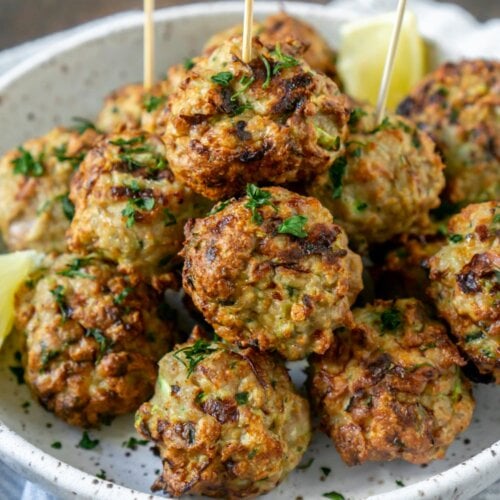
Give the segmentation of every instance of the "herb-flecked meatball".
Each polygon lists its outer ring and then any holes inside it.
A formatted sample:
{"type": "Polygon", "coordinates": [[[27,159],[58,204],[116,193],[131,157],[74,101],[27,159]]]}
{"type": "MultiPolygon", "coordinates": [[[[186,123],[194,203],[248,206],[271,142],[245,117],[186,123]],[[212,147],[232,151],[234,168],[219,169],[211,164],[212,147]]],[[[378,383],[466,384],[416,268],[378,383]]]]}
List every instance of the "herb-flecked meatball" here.
{"type": "Polygon", "coordinates": [[[183,242],[183,224],[191,217],[205,214],[209,207],[206,201],[175,179],[165,160],[164,145],[158,137],[144,132],[125,132],[106,138],[90,151],[77,174],[72,181],[70,197],[75,206],[75,215],[68,234],[70,248],[79,253],[96,253],[119,264],[120,268],[128,272],[138,271],[147,278],[167,275],[183,242]]]}
{"type": "Polygon", "coordinates": [[[151,401],[142,405],[136,416],[136,428],[141,435],[152,440],[158,446],[163,463],[163,472],[152,488],[177,496],[189,493],[228,498],[248,497],[263,494],[275,487],[298,464],[310,441],[311,427],[308,402],[295,390],[283,363],[274,357],[251,348],[242,349],[223,343],[200,339],[178,346],[160,361],[160,370],[155,395],[151,401]]]}
{"type": "Polygon", "coordinates": [[[166,104],[167,97],[172,88],[169,80],[157,82],[149,91],[141,84],[127,84],[112,92],[105,100],[104,106],[100,112],[96,121],[97,128],[108,134],[121,132],[125,130],[144,130],[151,133],[163,133],[164,123],[162,116],[162,111],[166,104]]]}
{"type": "Polygon", "coordinates": [[[160,295],[136,277],[123,275],[117,271],[115,266],[92,256],[82,257],[64,253],[18,292],[16,300],[17,328],[27,335],[27,364],[24,379],[42,405],[70,424],[85,427],[96,426],[117,415],[134,411],[153,394],[157,371],[157,362],[176,342],[176,329],[160,295]]]}
{"type": "Polygon", "coordinates": [[[429,211],[439,205],[439,195],[444,186],[443,165],[432,140],[407,120],[396,115],[389,115],[377,126],[372,108],[353,108],[349,122],[350,127],[345,154],[335,160],[329,170],[314,180],[307,188],[308,194],[317,198],[331,211],[334,217],[345,229],[353,242],[384,242],[401,233],[418,232],[430,224],[429,211]]]}
{"type": "Polygon", "coordinates": [[[12,251],[28,249],[34,249],[45,252],[63,252],[65,248],[65,233],[73,216],[73,206],[68,197],[70,180],[86,153],[92,146],[96,138],[95,132],[91,130],[81,133],[57,127],[44,136],[29,140],[17,149],[9,152],[0,159],[0,198],[2,205],[0,212],[0,230],[7,247],[12,251]]]}
{"type": "Polygon", "coordinates": [[[301,196],[282,188],[275,187],[262,190],[249,184],[246,196],[239,200],[216,206],[217,212],[206,218],[193,221],[186,226],[186,240],[183,252],[185,259],[183,274],[183,286],[205,318],[222,338],[230,342],[254,346],[264,351],[275,350],[289,360],[301,359],[313,352],[324,353],[333,341],[332,328],[350,324],[351,318],[350,308],[361,288],[361,258],[349,250],[345,233],[340,226],[334,224],[330,213],[315,199],[301,196]]]}
{"type": "Polygon", "coordinates": [[[447,184],[445,193],[452,202],[464,204],[499,199],[500,195],[500,61],[468,60],[457,63],[446,63],[425,78],[398,107],[398,112],[410,118],[421,128],[430,134],[437,144],[445,159],[447,184]]]}
{"type": "Polygon", "coordinates": [[[429,261],[431,285],[428,291],[435,302],[440,315],[448,321],[460,347],[475,364],[480,373],[490,375],[500,384],[500,202],[491,202],[470,205],[452,218],[448,224],[449,242],[429,261]]]}
{"type": "Polygon", "coordinates": [[[323,356],[312,356],[309,383],[312,399],[321,417],[322,428],[332,439],[343,460],[350,466],[371,460],[382,461],[401,459],[414,463],[424,463],[444,457],[447,447],[470,423],[474,406],[470,384],[462,374],[460,368],[464,363],[457,349],[447,337],[444,325],[430,318],[422,304],[414,299],[401,299],[394,301],[377,301],[372,305],[353,310],[355,324],[354,328],[337,330],[336,344],[323,356]]]}
{"type": "Polygon", "coordinates": [[[189,76],[169,98],[166,131],[164,136],[169,164],[176,176],[197,192],[213,199],[221,199],[241,192],[248,182],[281,184],[308,179],[326,170],[342,149],[348,115],[347,100],[329,78],[316,72],[300,59],[290,56],[278,45],[272,50],[267,50],[257,39],[253,39],[253,59],[248,65],[241,61],[241,38],[235,38],[224,43],[210,55],[200,58],[190,72],[189,76]]]}
{"type": "MultiPolygon", "coordinates": [[[[293,49],[293,45],[289,45],[289,41],[299,41],[304,47],[302,57],[314,70],[324,73],[331,78],[340,86],[340,82],[336,66],[336,54],[328,45],[325,39],[311,26],[302,20],[293,17],[284,12],[280,12],[266,18],[263,22],[254,24],[253,35],[258,36],[263,44],[269,47],[273,47],[280,43],[293,50],[288,55],[299,55],[293,49]]],[[[243,30],[242,25],[238,25],[215,35],[208,40],[204,48],[204,53],[209,54],[226,41],[232,38],[242,36],[243,30]]]]}

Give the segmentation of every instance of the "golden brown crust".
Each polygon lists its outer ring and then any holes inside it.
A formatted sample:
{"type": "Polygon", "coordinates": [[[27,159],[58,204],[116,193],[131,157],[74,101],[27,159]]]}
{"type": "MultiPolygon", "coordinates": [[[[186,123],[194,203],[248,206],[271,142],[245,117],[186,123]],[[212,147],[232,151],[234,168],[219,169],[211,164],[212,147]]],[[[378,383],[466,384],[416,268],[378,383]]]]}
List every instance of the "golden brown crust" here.
{"type": "Polygon", "coordinates": [[[444,325],[430,318],[422,304],[414,299],[402,299],[395,301],[377,301],[373,304],[353,311],[355,322],[354,328],[338,330],[336,344],[323,356],[313,356],[311,360],[311,372],[309,380],[310,394],[321,415],[323,429],[333,440],[343,460],[351,466],[370,460],[384,460],[403,459],[412,463],[425,463],[444,456],[446,450],[456,436],[469,425],[474,407],[470,383],[462,376],[460,368],[464,363],[456,348],[447,337],[444,325]]]}
{"type": "Polygon", "coordinates": [[[214,215],[194,221],[186,226],[186,241],[183,253],[185,260],[183,275],[184,290],[192,297],[194,303],[220,336],[231,342],[257,346],[262,350],[276,350],[288,359],[300,359],[312,352],[323,353],[332,343],[332,328],[350,323],[350,307],[362,287],[360,258],[348,249],[346,236],[342,229],[332,222],[332,216],[314,199],[301,196],[281,188],[273,187],[259,191],[269,198],[252,219],[252,212],[246,205],[251,201],[248,196],[231,203],[214,215]],[[304,217],[304,237],[279,233],[279,227],[292,217],[304,217]],[[260,224],[255,217],[263,219],[260,224]]]}
{"type": "Polygon", "coordinates": [[[484,60],[466,60],[458,63],[446,63],[425,78],[398,107],[398,112],[410,118],[433,138],[443,155],[446,165],[445,173],[447,178],[446,195],[453,202],[462,204],[500,199],[500,122],[498,115],[500,107],[500,62],[484,60]]]}
{"type": "Polygon", "coordinates": [[[177,496],[189,493],[228,498],[240,498],[260,495],[275,487],[299,462],[310,441],[311,427],[308,401],[300,396],[293,386],[283,363],[276,358],[259,352],[251,348],[239,349],[225,343],[200,340],[177,346],[174,351],[162,359],[155,395],[151,401],[142,405],[136,416],[136,430],[146,438],[153,440],[158,447],[163,461],[163,472],[152,488],[177,496]],[[204,353],[190,375],[187,367],[193,348],[204,353]]]}
{"type": "Polygon", "coordinates": [[[184,224],[190,217],[204,215],[211,205],[176,180],[166,163],[164,145],[158,137],[144,132],[129,132],[107,137],[90,151],[72,183],[70,197],[75,205],[75,215],[68,233],[68,244],[73,251],[84,253],[96,253],[119,264],[120,268],[127,272],[139,272],[148,279],[168,272],[176,262],[176,256],[182,245],[184,224]]]}
{"type": "Polygon", "coordinates": [[[448,321],[460,347],[474,363],[482,374],[490,374],[500,385],[500,285],[499,281],[500,263],[500,202],[491,202],[470,205],[458,214],[451,218],[448,226],[449,242],[429,261],[431,283],[429,292],[435,303],[440,315],[448,321]]]}
{"type": "Polygon", "coordinates": [[[307,179],[326,170],[342,148],[348,114],[346,99],[331,80],[313,70],[301,60],[269,51],[255,38],[253,44],[253,60],[247,65],[240,61],[241,39],[232,39],[215,50],[211,55],[200,58],[178,91],[170,96],[165,139],[168,159],[174,173],[195,191],[213,199],[219,199],[239,193],[248,182],[281,184],[307,179]],[[288,61],[288,67],[279,66],[279,59],[288,61]]]}
{"type": "Polygon", "coordinates": [[[44,136],[26,141],[19,149],[8,152],[0,161],[0,198],[2,205],[0,212],[0,231],[9,250],[14,251],[28,249],[34,249],[44,252],[63,252],[65,248],[65,232],[69,226],[72,210],[67,198],[71,178],[85,155],[97,139],[97,134],[92,130],[87,130],[83,134],[63,128],[56,128],[44,136]]]}
{"type": "Polygon", "coordinates": [[[84,427],[95,426],[115,416],[133,411],[152,394],[157,373],[156,363],[162,355],[170,350],[177,337],[175,325],[162,308],[161,296],[135,276],[126,276],[117,272],[114,265],[105,263],[95,258],[64,254],[58,258],[37,276],[35,281],[25,286],[18,292],[16,300],[16,327],[27,335],[27,364],[25,374],[26,381],[35,396],[45,407],[70,424],[84,427]]]}
{"type": "Polygon", "coordinates": [[[440,204],[439,195],[444,186],[443,163],[435,150],[435,146],[428,136],[416,129],[412,123],[401,117],[389,114],[380,125],[376,124],[373,109],[369,107],[359,108],[352,110],[350,121],[350,131],[346,140],[346,153],[335,161],[328,171],[316,178],[306,189],[308,194],[318,198],[332,213],[334,217],[345,229],[352,240],[360,246],[364,243],[384,242],[401,233],[420,232],[430,226],[429,211],[440,204]]]}

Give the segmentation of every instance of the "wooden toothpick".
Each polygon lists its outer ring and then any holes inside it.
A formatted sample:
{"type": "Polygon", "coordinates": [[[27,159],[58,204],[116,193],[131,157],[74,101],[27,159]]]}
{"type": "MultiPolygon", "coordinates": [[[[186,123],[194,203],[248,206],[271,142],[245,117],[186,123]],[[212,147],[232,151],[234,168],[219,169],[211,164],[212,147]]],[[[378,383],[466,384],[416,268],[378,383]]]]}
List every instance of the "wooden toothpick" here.
{"type": "Polygon", "coordinates": [[[153,84],[154,78],[154,21],[153,17],[154,7],[154,0],[144,0],[144,86],[145,90],[150,90],[153,84]]]}
{"type": "Polygon", "coordinates": [[[245,0],[245,8],[244,19],[243,34],[242,59],[244,63],[249,63],[252,58],[252,42],[253,20],[253,0],[245,0]]]}
{"type": "Polygon", "coordinates": [[[398,43],[406,6],[406,0],[399,0],[397,11],[396,22],[392,34],[384,67],[376,108],[376,121],[379,125],[384,117],[388,91],[394,65],[398,43]]]}

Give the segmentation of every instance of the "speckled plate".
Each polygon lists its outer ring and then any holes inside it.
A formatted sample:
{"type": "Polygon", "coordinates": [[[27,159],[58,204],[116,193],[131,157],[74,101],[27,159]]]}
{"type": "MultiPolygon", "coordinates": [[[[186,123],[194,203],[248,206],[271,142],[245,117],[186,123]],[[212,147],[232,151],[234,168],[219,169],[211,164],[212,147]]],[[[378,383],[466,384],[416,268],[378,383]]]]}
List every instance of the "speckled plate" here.
{"type": "MultiPolygon", "coordinates": [[[[152,454],[149,446],[139,445],[135,451],[123,446],[134,434],[132,415],[120,418],[109,427],[90,432],[91,438],[100,440],[98,446],[91,451],[77,447],[83,432],[59,421],[32,400],[25,385],[18,385],[10,367],[16,367],[14,339],[10,340],[0,356],[0,457],[15,470],[63,498],[127,500],[153,498],[149,489],[160,467],[160,460],[152,454]],[[61,443],[59,450],[52,446],[56,441],[61,443]]],[[[56,124],[69,123],[72,116],[92,117],[98,110],[102,99],[109,91],[123,83],[141,79],[142,16],[138,13],[116,18],[109,23],[81,31],[65,39],[64,43],[46,50],[0,78],[0,115],[2,126],[0,137],[0,153],[32,136],[40,135],[56,124]]],[[[367,464],[349,469],[342,463],[328,439],[317,432],[303,461],[304,465],[314,458],[309,468],[294,471],[285,482],[268,495],[268,499],[320,498],[324,492],[337,491],[349,499],[374,498],[378,499],[469,498],[500,478],[500,433],[499,390],[494,387],[475,387],[477,408],[472,425],[450,448],[446,459],[422,467],[400,462],[367,464]],[[332,473],[325,479],[320,467],[329,467],[332,473]]],[[[157,13],[157,67],[163,69],[196,54],[208,35],[240,21],[243,2],[233,3],[200,4],[163,10],[157,13]]],[[[360,14],[351,9],[323,7],[303,4],[288,4],[289,12],[305,18],[336,44],[341,24],[360,14]]],[[[435,25],[438,17],[457,20],[454,25],[466,26],[472,20],[452,7],[439,5],[439,16],[426,16],[435,25]]],[[[446,41],[448,34],[443,32],[441,39],[437,35],[432,41],[436,60],[459,57],[460,53],[452,52],[446,41]]],[[[277,4],[269,2],[256,8],[259,15],[276,11],[277,4]]],[[[299,386],[303,381],[301,365],[292,367],[293,378],[299,386]]],[[[431,38],[429,27],[424,20],[421,24],[422,31],[431,38]]]]}

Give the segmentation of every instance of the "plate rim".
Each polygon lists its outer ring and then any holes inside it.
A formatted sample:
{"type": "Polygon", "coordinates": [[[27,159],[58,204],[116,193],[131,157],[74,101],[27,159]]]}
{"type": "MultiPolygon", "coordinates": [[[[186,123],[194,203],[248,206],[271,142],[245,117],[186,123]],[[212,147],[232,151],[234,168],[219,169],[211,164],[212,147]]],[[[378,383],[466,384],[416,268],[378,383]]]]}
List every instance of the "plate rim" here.
{"type": "MultiPolygon", "coordinates": [[[[165,498],[152,494],[146,493],[100,479],[47,453],[35,446],[11,429],[0,418],[0,456],[6,457],[8,465],[21,467],[24,473],[49,482],[50,471],[57,471],[57,488],[80,498],[91,498],[97,500],[115,499],[118,493],[123,500],[148,500],[165,498]]],[[[485,489],[500,478],[500,440],[475,455],[449,469],[406,487],[368,497],[372,500],[398,500],[403,497],[408,500],[426,498],[434,498],[458,493],[456,489],[468,485],[467,498],[485,489]],[[484,477],[481,482],[473,483],[478,471],[478,465],[484,477]]],[[[142,27],[143,17],[142,11],[129,11],[117,16],[109,16],[109,21],[93,26],[89,23],[88,28],[76,33],[69,34],[65,40],[54,43],[39,53],[32,55],[0,76],[0,93],[21,77],[51,61],[55,57],[87,43],[130,29],[142,27]]],[[[155,11],[155,22],[174,21],[187,17],[198,16],[205,11],[211,14],[244,12],[242,2],[230,1],[223,1],[215,3],[204,2],[163,8],[155,11]]],[[[295,14],[303,16],[312,13],[327,13],[333,18],[337,13],[334,6],[296,2],[287,2],[287,10],[295,14]]],[[[255,14],[267,14],[275,11],[280,2],[255,2],[255,14]]]]}

